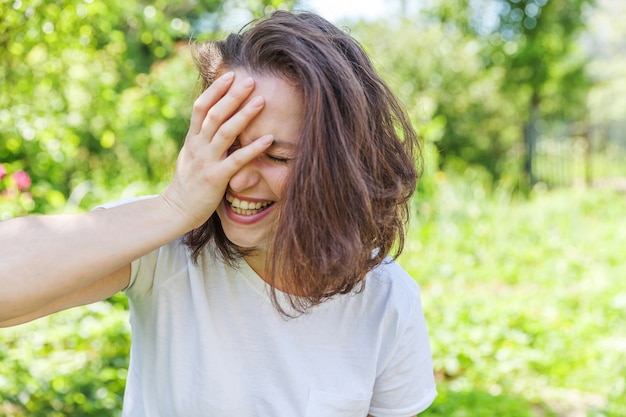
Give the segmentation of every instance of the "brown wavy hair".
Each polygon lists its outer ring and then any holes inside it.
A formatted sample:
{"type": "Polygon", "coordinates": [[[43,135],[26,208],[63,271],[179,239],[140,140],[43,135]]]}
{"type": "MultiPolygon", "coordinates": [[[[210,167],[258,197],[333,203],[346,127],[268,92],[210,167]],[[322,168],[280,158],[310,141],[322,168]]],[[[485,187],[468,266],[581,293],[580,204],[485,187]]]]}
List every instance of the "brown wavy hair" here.
{"type": "MultiPolygon", "coordinates": [[[[268,252],[265,278],[272,287],[272,298],[279,312],[287,314],[278,299],[274,283],[280,282],[282,291],[292,295],[288,297],[291,308],[300,313],[334,296],[361,290],[367,272],[382,262],[388,254],[395,257],[402,252],[410,208],[409,204],[422,166],[421,151],[417,137],[402,106],[377,73],[365,52],[351,36],[318,15],[305,12],[297,13],[278,11],[265,18],[253,22],[224,40],[196,45],[195,55],[203,88],[207,88],[226,68],[241,68],[251,73],[279,76],[293,83],[301,92],[306,115],[299,143],[298,156],[294,161],[278,217],[275,236],[268,252]]],[[[196,262],[207,243],[213,240],[218,251],[227,263],[233,264],[246,253],[227,239],[215,213],[204,225],[188,233],[184,240],[196,262]]]]}

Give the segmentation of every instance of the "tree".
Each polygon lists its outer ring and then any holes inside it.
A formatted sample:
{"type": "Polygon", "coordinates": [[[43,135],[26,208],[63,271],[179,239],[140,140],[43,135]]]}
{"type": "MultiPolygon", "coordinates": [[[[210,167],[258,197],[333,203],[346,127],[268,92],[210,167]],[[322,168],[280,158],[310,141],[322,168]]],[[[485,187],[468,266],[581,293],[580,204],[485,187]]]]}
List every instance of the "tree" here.
{"type": "Polygon", "coordinates": [[[454,24],[475,36],[480,42],[487,68],[502,68],[503,74],[502,92],[519,107],[520,126],[526,150],[525,170],[532,185],[532,152],[539,131],[538,124],[540,119],[579,119],[584,117],[586,95],[590,86],[585,74],[586,56],[578,49],[580,32],[584,27],[584,8],[591,5],[595,0],[488,0],[464,2],[454,0],[445,2],[436,8],[434,14],[446,22],[454,24]]]}
{"type": "Polygon", "coordinates": [[[376,64],[409,109],[413,121],[424,141],[431,160],[425,165],[430,169],[453,170],[462,172],[470,165],[482,168],[492,178],[499,179],[508,175],[510,150],[518,139],[517,132],[511,128],[510,120],[515,114],[514,106],[500,91],[503,75],[499,68],[487,68],[481,53],[481,45],[475,36],[464,31],[456,24],[422,14],[392,21],[363,22],[354,28],[354,33],[369,50],[376,64]]]}
{"type": "MultiPolygon", "coordinates": [[[[154,2],[131,0],[92,1],[82,0],[65,0],[54,2],[39,0],[0,0],[0,84],[7,87],[0,90],[0,161],[9,172],[26,171],[34,182],[29,191],[34,202],[12,211],[0,208],[0,219],[33,211],[40,212],[64,208],[67,202],[87,207],[112,195],[118,196],[127,187],[141,188],[144,192],[153,189],[143,184],[164,181],[172,170],[180,142],[184,137],[193,97],[196,74],[188,49],[190,38],[206,39],[217,36],[228,14],[237,9],[249,10],[249,16],[257,16],[278,7],[290,7],[294,0],[230,0],[158,0],[154,2]]],[[[16,208],[19,202],[5,194],[0,199],[16,208]]]]}

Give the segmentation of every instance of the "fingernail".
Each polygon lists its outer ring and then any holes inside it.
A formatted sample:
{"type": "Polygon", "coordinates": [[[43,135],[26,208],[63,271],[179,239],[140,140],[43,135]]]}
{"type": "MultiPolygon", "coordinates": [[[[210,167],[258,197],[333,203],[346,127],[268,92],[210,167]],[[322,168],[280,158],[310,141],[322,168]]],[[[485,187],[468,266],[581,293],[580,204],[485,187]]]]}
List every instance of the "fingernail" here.
{"type": "Polygon", "coordinates": [[[243,86],[247,88],[253,86],[254,84],[254,80],[250,77],[249,77],[244,81],[243,86]]]}
{"type": "Polygon", "coordinates": [[[259,107],[260,106],[264,103],[264,99],[260,96],[256,96],[258,97],[254,97],[250,102],[250,105],[255,107],[259,107]]]}
{"type": "Polygon", "coordinates": [[[232,71],[230,71],[222,75],[221,79],[224,81],[230,81],[234,76],[234,72],[232,71]]]}
{"type": "Polygon", "coordinates": [[[274,136],[272,135],[267,135],[265,136],[264,136],[260,139],[263,145],[269,145],[273,144],[274,140],[274,136]]]}

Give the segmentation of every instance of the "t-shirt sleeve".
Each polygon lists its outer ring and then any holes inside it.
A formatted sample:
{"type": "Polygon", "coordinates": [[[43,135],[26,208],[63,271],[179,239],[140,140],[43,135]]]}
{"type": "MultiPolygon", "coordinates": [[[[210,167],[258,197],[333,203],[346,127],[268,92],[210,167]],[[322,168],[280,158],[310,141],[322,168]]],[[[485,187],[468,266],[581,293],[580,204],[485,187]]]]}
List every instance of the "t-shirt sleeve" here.
{"type": "MultiPolygon", "coordinates": [[[[129,284],[124,290],[127,296],[133,296],[140,297],[148,295],[152,290],[156,269],[159,262],[160,255],[164,248],[159,248],[140,257],[131,262],[131,274],[129,284]]],[[[131,203],[137,201],[157,197],[154,195],[148,195],[150,196],[134,197],[125,199],[118,201],[102,204],[94,208],[96,209],[107,209],[125,204],[131,203]]]]}
{"type": "Polygon", "coordinates": [[[131,274],[129,284],[127,288],[123,291],[130,297],[142,297],[150,294],[152,290],[156,268],[158,261],[160,249],[157,249],[131,262],[131,274]]]}
{"type": "Polygon", "coordinates": [[[437,392],[434,377],[431,353],[426,324],[419,296],[419,289],[415,295],[417,300],[413,305],[404,325],[399,330],[399,336],[386,364],[376,379],[369,413],[376,417],[405,417],[414,416],[428,408],[437,396],[437,392]]]}

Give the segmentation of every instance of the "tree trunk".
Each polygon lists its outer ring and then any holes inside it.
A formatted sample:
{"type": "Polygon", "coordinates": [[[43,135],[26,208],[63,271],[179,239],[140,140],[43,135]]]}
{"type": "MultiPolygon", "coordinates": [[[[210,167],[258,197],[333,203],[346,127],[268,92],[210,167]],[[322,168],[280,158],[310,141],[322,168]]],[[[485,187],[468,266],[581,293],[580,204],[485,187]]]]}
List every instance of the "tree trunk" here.
{"type": "Polygon", "coordinates": [[[524,141],[526,149],[526,157],[524,167],[524,171],[529,187],[532,188],[536,183],[534,160],[538,135],[537,124],[539,116],[539,108],[540,98],[537,91],[533,91],[530,103],[528,119],[524,127],[524,141]]]}
{"type": "Polygon", "coordinates": [[[588,187],[592,187],[593,183],[593,171],[592,167],[593,153],[592,143],[589,125],[587,118],[586,118],[583,126],[583,130],[582,135],[584,140],[585,148],[585,185],[588,187]]]}

